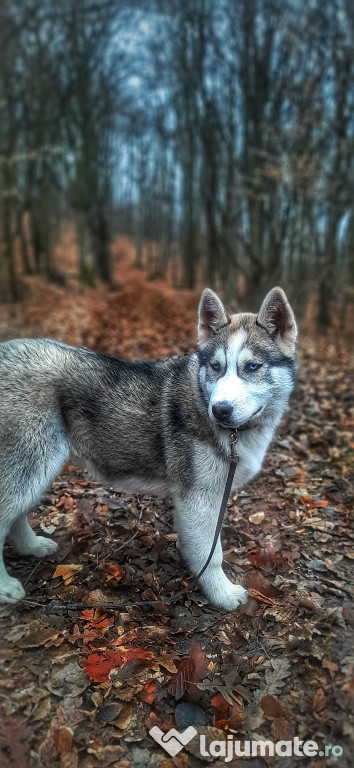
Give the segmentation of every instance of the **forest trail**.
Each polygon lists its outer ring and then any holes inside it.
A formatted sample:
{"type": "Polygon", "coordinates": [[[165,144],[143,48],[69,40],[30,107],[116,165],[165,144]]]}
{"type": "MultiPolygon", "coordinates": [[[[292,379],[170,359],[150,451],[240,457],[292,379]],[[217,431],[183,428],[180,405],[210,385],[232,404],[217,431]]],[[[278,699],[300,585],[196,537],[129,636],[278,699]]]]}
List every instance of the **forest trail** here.
{"type": "MultiPolygon", "coordinates": [[[[192,725],[213,740],[235,730],[238,738],[313,739],[322,745],[342,745],[345,754],[339,758],[296,759],[296,766],[351,766],[354,725],[349,716],[354,683],[352,642],[354,619],[351,582],[354,549],[351,507],[353,500],[353,405],[350,385],[353,369],[347,344],[333,335],[314,337],[302,330],[299,346],[299,371],[294,396],[258,478],[230,499],[223,529],[225,570],[250,587],[249,603],[235,613],[225,614],[209,606],[196,586],[184,600],[178,595],[189,576],[180,558],[172,529],[171,502],[148,496],[130,496],[96,483],[69,465],[30,516],[34,529],[52,536],[60,544],[56,557],[39,562],[16,555],[8,544],[5,557],[10,571],[26,584],[26,599],[19,607],[0,609],[1,698],[0,761],[2,768],[85,768],[167,766],[186,768],[206,764],[199,754],[197,737],[172,760],[147,734],[155,723],[164,730],[192,725]],[[122,609],[105,607],[108,603],[129,605],[122,609]]],[[[109,293],[79,289],[74,280],[68,292],[34,278],[27,302],[11,316],[1,307],[0,335],[48,335],[130,358],[163,357],[169,354],[185,354],[195,348],[197,293],[177,292],[161,283],[149,283],[129,273],[131,261],[123,255],[120,262],[122,288],[109,293]]],[[[260,757],[228,763],[246,768],[260,768],[266,763],[260,757]]],[[[271,765],[284,764],[283,758],[274,758],[271,765]]],[[[225,765],[223,760],[214,758],[213,766],[225,765]]]]}

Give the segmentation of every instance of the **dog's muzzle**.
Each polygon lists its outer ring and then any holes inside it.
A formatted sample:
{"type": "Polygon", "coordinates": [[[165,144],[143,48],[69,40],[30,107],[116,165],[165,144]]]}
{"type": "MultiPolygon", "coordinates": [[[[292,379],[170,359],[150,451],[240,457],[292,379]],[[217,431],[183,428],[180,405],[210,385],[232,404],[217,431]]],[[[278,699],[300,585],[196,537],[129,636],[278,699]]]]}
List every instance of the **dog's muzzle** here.
{"type": "Polygon", "coordinates": [[[249,418],[246,422],[236,423],[230,423],[230,419],[232,414],[233,406],[226,402],[223,402],[212,405],[212,412],[215,419],[220,426],[230,429],[240,429],[251,428],[252,425],[250,423],[255,416],[259,414],[263,410],[263,406],[260,406],[249,418]]]}
{"type": "Polygon", "coordinates": [[[225,402],[220,402],[212,406],[212,411],[213,415],[220,423],[224,424],[228,424],[230,420],[232,413],[232,407],[229,403],[225,402]]]}

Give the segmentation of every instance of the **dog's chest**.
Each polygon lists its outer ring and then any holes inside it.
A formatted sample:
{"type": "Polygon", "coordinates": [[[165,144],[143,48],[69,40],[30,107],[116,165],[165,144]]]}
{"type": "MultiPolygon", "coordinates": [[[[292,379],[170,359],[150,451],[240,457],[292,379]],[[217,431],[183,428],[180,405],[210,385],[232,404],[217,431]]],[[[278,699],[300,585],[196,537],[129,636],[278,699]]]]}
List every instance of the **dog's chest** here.
{"type": "MultiPolygon", "coordinates": [[[[269,434],[260,434],[251,436],[240,437],[236,446],[236,451],[238,458],[238,463],[235,472],[232,488],[234,490],[245,485],[250,480],[259,472],[266,450],[271,438],[269,434]]],[[[203,445],[198,447],[194,456],[194,480],[197,485],[209,487],[224,487],[230,463],[223,458],[210,446],[203,445]]],[[[229,446],[229,437],[226,437],[224,447],[226,451],[229,446]]]]}
{"type": "Polygon", "coordinates": [[[260,471],[265,454],[271,438],[271,435],[267,432],[262,432],[258,434],[248,433],[241,437],[236,446],[236,451],[239,458],[239,462],[235,473],[235,477],[233,485],[233,489],[244,485],[260,471]]]}

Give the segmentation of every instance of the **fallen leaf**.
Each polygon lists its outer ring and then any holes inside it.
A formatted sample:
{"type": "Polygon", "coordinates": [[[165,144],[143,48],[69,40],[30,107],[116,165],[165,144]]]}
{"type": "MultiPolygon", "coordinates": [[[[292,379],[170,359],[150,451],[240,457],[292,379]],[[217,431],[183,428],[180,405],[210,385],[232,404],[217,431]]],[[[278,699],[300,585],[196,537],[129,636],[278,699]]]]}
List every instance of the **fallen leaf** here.
{"type": "Polygon", "coordinates": [[[149,650],[142,648],[125,648],[124,646],[119,648],[119,652],[120,652],[125,662],[131,660],[136,659],[140,659],[151,660],[155,658],[153,652],[149,650]]]}
{"type": "Polygon", "coordinates": [[[120,715],[115,722],[115,726],[121,730],[126,730],[130,724],[131,720],[133,716],[133,707],[131,703],[128,703],[125,707],[123,711],[120,715]]]}
{"type": "Polygon", "coordinates": [[[174,696],[176,700],[180,699],[186,692],[192,698],[197,698],[201,695],[201,691],[197,688],[196,684],[200,679],[202,674],[206,668],[208,663],[204,654],[199,644],[193,639],[191,645],[190,655],[181,661],[178,667],[177,674],[172,677],[168,686],[168,691],[174,696]]]}
{"type": "Polygon", "coordinates": [[[123,567],[119,565],[114,563],[106,564],[101,566],[105,573],[107,578],[106,579],[107,583],[109,583],[113,586],[119,583],[124,575],[125,571],[123,567]]]}
{"type": "Polygon", "coordinates": [[[9,717],[4,719],[0,724],[0,746],[1,768],[29,768],[30,747],[32,736],[28,727],[16,718],[9,717]]]}
{"type": "Polygon", "coordinates": [[[226,701],[221,693],[217,693],[211,700],[210,703],[213,707],[217,709],[218,717],[219,717],[223,714],[228,714],[230,709],[230,704],[226,701]]]}
{"type": "Polygon", "coordinates": [[[103,705],[98,709],[96,719],[100,725],[104,725],[108,723],[114,722],[121,712],[123,706],[122,702],[116,702],[103,705]]]}
{"type": "Polygon", "coordinates": [[[86,689],[90,682],[84,670],[81,668],[76,660],[72,660],[66,665],[57,667],[56,664],[52,670],[51,678],[46,684],[46,686],[51,693],[61,697],[76,697],[86,689]]]}
{"type": "Polygon", "coordinates": [[[280,704],[271,694],[266,694],[261,700],[261,706],[265,715],[270,718],[275,718],[286,717],[285,713],[282,706],[280,704]]]}
{"type": "Polygon", "coordinates": [[[309,506],[313,508],[319,508],[328,506],[329,501],[325,500],[315,500],[313,497],[304,495],[300,497],[300,501],[304,504],[309,506]]]}
{"type": "Polygon", "coordinates": [[[118,667],[123,663],[123,657],[121,653],[107,648],[103,651],[90,654],[87,658],[82,660],[82,665],[91,680],[95,682],[103,682],[107,680],[110,672],[113,668],[118,667]]]}
{"type": "Polygon", "coordinates": [[[313,706],[314,710],[320,711],[321,710],[326,706],[326,699],[323,688],[318,688],[315,693],[314,697],[313,698],[313,706]]]}
{"type": "Polygon", "coordinates": [[[99,608],[95,609],[87,609],[82,612],[81,617],[87,622],[95,629],[100,630],[110,627],[114,624],[114,616],[108,617],[106,613],[99,608]]]}
{"type": "Polygon", "coordinates": [[[265,517],[265,513],[262,511],[260,511],[249,516],[249,518],[248,518],[250,522],[257,525],[261,523],[264,519],[265,517]]]}
{"type": "Polygon", "coordinates": [[[66,726],[59,726],[55,734],[54,740],[57,750],[60,755],[70,752],[72,747],[73,731],[70,727],[66,726]]]}
{"type": "Polygon", "coordinates": [[[63,508],[67,511],[68,511],[72,508],[74,504],[74,500],[71,496],[65,495],[60,498],[58,503],[57,506],[59,508],[63,508]]]}
{"type": "Polygon", "coordinates": [[[56,569],[53,575],[53,578],[61,577],[63,580],[65,585],[69,585],[75,578],[78,573],[83,569],[83,564],[60,564],[56,569]]]}
{"type": "Polygon", "coordinates": [[[35,648],[46,644],[48,641],[56,639],[61,632],[57,629],[49,626],[40,619],[35,619],[35,620],[26,625],[21,625],[10,632],[6,637],[7,640],[14,643],[18,647],[25,649],[26,648],[35,648]]]}
{"type": "Polygon", "coordinates": [[[155,700],[157,692],[157,684],[155,680],[151,680],[146,683],[143,688],[138,695],[139,699],[148,703],[152,704],[155,700]]]}
{"type": "Polygon", "coordinates": [[[291,673],[290,663],[287,657],[276,659],[271,659],[272,670],[268,669],[266,670],[265,674],[267,693],[277,695],[279,691],[285,684],[286,678],[288,678],[291,673]]]}
{"type": "Polygon", "coordinates": [[[257,567],[279,565],[283,564],[284,560],[281,554],[278,554],[272,541],[266,547],[254,548],[249,552],[248,556],[251,563],[257,567]]]}
{"type": "Polygon", "coordinates": [[[271,583],[268,579],[264,577],[260,571],[252,571],[249,577],[248,587],[267,597],[279,597],[284,595],[283,591],[278,588],[271,583]]]}
{"type": "Polygon", "coordinates": [[[230,719],[231,727],[237,731],[244,726],[245,718],[245,707],[243,701],[233,704],[231,708],[230,715],[230,719]]]}

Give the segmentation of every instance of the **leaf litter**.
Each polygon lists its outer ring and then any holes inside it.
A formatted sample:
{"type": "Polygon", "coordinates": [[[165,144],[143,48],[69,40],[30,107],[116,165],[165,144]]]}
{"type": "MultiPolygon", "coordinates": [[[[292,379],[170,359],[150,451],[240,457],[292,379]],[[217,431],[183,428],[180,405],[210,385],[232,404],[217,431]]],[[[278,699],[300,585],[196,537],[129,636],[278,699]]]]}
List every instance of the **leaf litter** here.
{"type": "MultiPolygon", "coordinates": [[[[183,565],[171,526],[171,502],[144,495],[128,495],[95,482],[72,465],[67,465],[39,506],[31,512],[31,526],[52,535],[59,544],[58,554],[38,563],[17,555],[7,546],[6,557],[10,572],[26,582],[26,598],[17,608],[7,607],[0,610],[0,763],[3,768],[93,768],[143,766],[199,766],[210,760],[199,755],[196,738],[172,762],[147,734],[155,723],[163,730],[194,725],[198,732],[219,739],[236,732],[237,738],[312,739],[345,747],[339,765],[350,768],[354,724],[350,714],[354,683],[352,578],[353,542],[353,407],[350,388],[350,359],[347,343],[332,336],[317,338],[301,334],[297,389],[258,478],[230,499],[223,529],[224,567],[230,578],[245,580],[250,590],[249,602],[233,615],[220,612],[209,605],[197,586],[182,592],[190,576],[183,565]]],[[[193,350],[194,316],[198,296],[189,295],[184,327],[173,328],[184,301],[159,284],[147,289],[145,324],[123,339],[123,356],[158,357],[193,350]],[[158,348],[159,328],[154,307],[156,292],[163,296],[164,322],[177,346],[164,335],[158,348]]],[[[119,312],[111,298],[109,312],[98,295],[85,339],[66,328],[66,340],[122,355],[114,330],[117,318],[134,310],[132,298],[127,295],[119,312]]],[[[39,317],[29,314],[30,328],[36,333],[39,317]]],[[[302,763],[317,768],[323,764],[317,760],[302,763]]],[[[215,766],[225,764],[213,758],[215,766]]]]}

